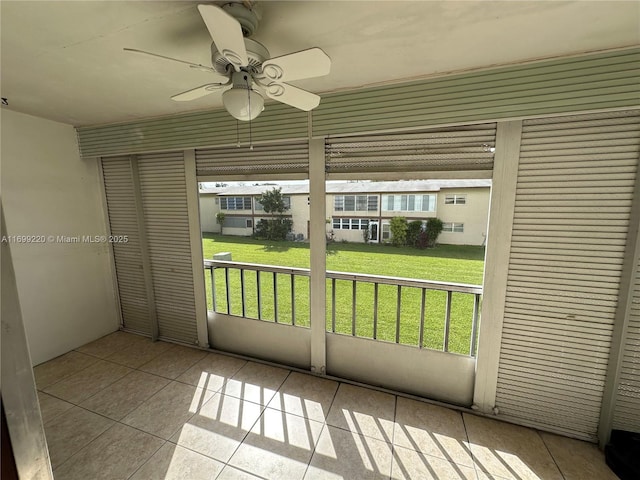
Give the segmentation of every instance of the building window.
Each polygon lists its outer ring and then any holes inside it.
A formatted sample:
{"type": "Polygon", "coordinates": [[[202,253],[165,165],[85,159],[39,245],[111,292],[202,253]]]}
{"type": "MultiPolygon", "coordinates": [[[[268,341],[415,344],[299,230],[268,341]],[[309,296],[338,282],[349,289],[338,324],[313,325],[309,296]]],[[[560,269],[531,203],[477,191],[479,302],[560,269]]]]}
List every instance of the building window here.
{"type": "Polygon", "coordinates": [[[228,197],[220,197],[220,208],[223,210],[251,210],[251,197],[248,196],[244,197],[228,197]]]}
{"type": "Polygon", "coordinates": [[[378,205],[378,195],[336,195],[334,198],[334,211],[377,211],[378,205]]]}
{"type": "Polygon", "coordinates": [[[382,241],[387,241],[391,239],[390,223],[382,223],[382,236],[381,234],[382,241]]]}
{"type": "MultiPolygon", "coordinates": [[[[291,207],[291,197],[289,196],[283,196],[283,200],[285,207],[286,210],[289,210],[291,207]]],[[[256,212],[257,211],[264,211],[264,209],[263,205],[259,202],[257,196],[254,203],[256,212]]]]}
{"type": "Polygon", "coordinates": [[[462,223],[444,223],[443,226],[443,232],[456,233],[464,233],[464,224],[462,223]]]}
{"type": "Polygon", "coordinates": [[[252,228],[252,224],[253,220],[251,218],[238,216],[225,216],[223,227],[228,228],[252,228]],[[251,221],[251,226],[250,224],[251,221]]]}
{"type": "Polygon", "coordinates": [[[401,195],[384,195],[382,201],[383,211],[395,211],[418,212],[434,212],[436,204],[436,195],[431,194],[427,195],[403,194],[401,195]]]}
{"type": "Polygon", "coordinates": [[[369,223],[369,219],[347,218],[334,218],[332,222],[332,226],[334,230],[364,230],[368,229],[369,223]]]}
{"type": "Polygon", "coordinates": [[[445,196],[445,201],[444,203],[448,205],[462,205],[466,204],[466,195],[462,194],[451,194],[445,196]]]}

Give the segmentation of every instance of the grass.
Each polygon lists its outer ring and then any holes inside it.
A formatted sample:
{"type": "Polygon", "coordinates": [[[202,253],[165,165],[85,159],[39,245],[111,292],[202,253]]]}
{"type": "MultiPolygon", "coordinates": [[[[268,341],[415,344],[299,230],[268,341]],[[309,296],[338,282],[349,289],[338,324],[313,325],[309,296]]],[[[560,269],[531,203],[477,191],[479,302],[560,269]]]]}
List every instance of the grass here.
{"type": "MultiPolygon", "coordinates": [[[[327,270],[482,285],[484,247],[441,245],[434,249],[421,250],[407,247],[393,247],[377,244],[332,243],[327,246],[327,270]]],[[[232,261],[304,268],[309,268],[309,244],[297,242],[265,242],[250,238],[205,234],[203,240],[204,258],[212,259],[215,252],[232,252],[232,261]]],[[[295,300],[295,319],[297,325],[309,326],[309,277],[295,276],[294,295],[291,294],[291,281],[289,275],[276,275],[278,297],[277,308],[279,323],[291,323],[291,298],[295,300]]],[[[452,297],[449,351],[469,355],[473,301],[473,295],[454,293],[452,297]]],[[[441,350],[443,346],[446,293],[429,290],[426,297],[425,324],[423,346],[441,350]]],[[[404,287],[402,291],[399,343],[418,346],[421,300],[420,289],[404,287]]],[[[397,286],[379,285],[377,339],[395,342],[397,306],[397,286]]],[[[373,338],[373,284],[357,282],[356,335],[369,338],[373,338]]],[[[351,334],[352,304],[352,281],[336,280],[336,333],[351,334]]],[[[261,319],[273,321],[275,317],[274,279],[271,273],[264,272],[260,274],[261,319]]],[[[244,316],[258,318],[257,281],[255,272],[244,271],[245,309],[244,316]]],[[[231,315],[243,315],[240,274],[239,270],[229,270],[231,315]]],[[[216,308],[222,312],[227,312],[224,269],[216,270],[216,308]]],[[[327,328],[331,331],[331,307],[332,303],[331,280],[327,280],[327,328]]],[[[208,274],[206,279],[208,308],[212,310],[211,281],[208,274]]]]}

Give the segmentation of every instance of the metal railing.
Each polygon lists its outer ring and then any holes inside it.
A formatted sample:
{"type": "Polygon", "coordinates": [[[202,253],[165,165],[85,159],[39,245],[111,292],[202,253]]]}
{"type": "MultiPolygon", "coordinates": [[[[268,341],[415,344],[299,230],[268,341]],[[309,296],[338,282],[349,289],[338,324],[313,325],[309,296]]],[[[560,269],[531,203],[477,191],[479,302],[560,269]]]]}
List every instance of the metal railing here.
{"type": "MultiPolygon", "coordinates": [[[[482,286],[426,280],[332,271],[327,271],[327,303],[330,320],[327,324],[327,331],[405,344],[412,344],[402,339],[403,319],[411,318],[417,325],[417,347],[424,348],[426,332],[433,334],[434,324],[426,324],[428,309],[428,295],[441,295],[432,301],[431,313],[434,309],[440,310],[444,301],[444,313],[441,327],[442,341],[440,350],[449,352],[452,324],[452,307],[454,303],[454,295],[466,297],[456,300],[464,305],[463,315],[467,315],[470,306],[469,355],[474,356],[476,351],[482,291],[482,286]],[[419,303],[419,312],[407,312],[403,310],[403,296],[408,291],[413,292],[413,297],[418,296],[419,302],[404,301],[406,303],[419,303]],[[348,306],[337,302],[339,284],[350,284],[350,313],[348,306]],[[388,313],[381,319],[381,305],[387,310],[390,302],[395,303],[395,313],[390,320],[388,313]],[[388,330],[393,327],[394,334],[380,335],[381,323],[388,330]],[[370,313],[364,312],[367,308],[362,303],[371,300],[370,313]],[[364,285],[372,286],[372,292],[366,292],[364,285]],[[364,334],[358,329],[366,329],[369,334],[364,334]],[[366,327],[361,320],[364,316],[366,327]],[[388,290],[382,294],[383,287],[388,290]],[[345,320],[345,314],[351,318],[345,320]]],[[[204,267],[207,274],[209,305],[215,312],[300,326],[308,326],[309,317],[308,300],[310,269],[216,260],[205,260],[204,267]],[[301,297],[296,296],[298,292],[304,293],[301,297]],[[232,277],[231,271],[238,272],[232,277]]],[[[416,332],[409,332],[411,337],[416,332]]]]}

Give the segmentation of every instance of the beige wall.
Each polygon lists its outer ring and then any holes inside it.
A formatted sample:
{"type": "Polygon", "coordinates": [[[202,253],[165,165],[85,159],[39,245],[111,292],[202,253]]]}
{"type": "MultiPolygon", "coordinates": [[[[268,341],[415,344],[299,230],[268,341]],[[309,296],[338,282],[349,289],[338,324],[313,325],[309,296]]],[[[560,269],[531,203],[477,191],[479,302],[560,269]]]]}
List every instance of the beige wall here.
{"type": "Polygon", "coordinates": [[[309,214],[308,195],[304,194],[305,195],[291,195],[291,209],[287,213],[292,215],[293,224],[292,231],[295,234],[303,234],[305,240],[308,239],[307,223],[309,219],[309,214]]]}
{"type": "Polygon", "coordinates": [[[200,212],[200,223],[202,232],[220,233],[220,226],[216,221],[216,215],[219,211],[219,204],[216,204],[217,196],[212,194],[200,194],[199,198],[200,212]]]}
{"type": "Polygon", "coordinates": [[[75,131],[71,126],[1,109],[2,198],[9,235],[45,236],[45,243],[12,243],[11,247],[22,314],[34,366],[118,329],[119,320],[116,306],[108,243],[63,243],[55,241],[57,236],[107,235],[97,163],[94,159],[80,160],[75,131]]]}
{"type": "Polygon", "coordinates": [[[449,233],[443,232],[438,239],[438,243],[447,244],[472,245],[483,245],[486,241],[488,215],[490,194],[490,188],[469,188],[465,189],[449,189],[443,190],[438,194],[437,205],[437,217],[444,222],[464,223],[464,233],[449,233]],[[466,204],[462,205],[445,205],[445,195],[460,194],[466,195],[466,204]]]}

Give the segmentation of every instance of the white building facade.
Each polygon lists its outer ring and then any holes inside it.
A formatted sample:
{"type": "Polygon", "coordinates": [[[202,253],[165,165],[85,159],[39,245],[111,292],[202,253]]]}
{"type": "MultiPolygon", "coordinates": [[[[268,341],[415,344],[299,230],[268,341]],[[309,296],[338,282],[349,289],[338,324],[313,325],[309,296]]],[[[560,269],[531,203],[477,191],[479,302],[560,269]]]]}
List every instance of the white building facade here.
{"type": "MultiPolygon", "coordinates": [[[[365,242],[365,235],[371,243],[383,243],[391,241],[390,220],[395,217],[404,217],[408,222],[417,221],[425,222],[431,218],[438,218],[444,222],[444,228],[439,238],[439,243],[462,245],[484,245],[486,240],[487,222],[490,193],[490,180],[422,180],[418,181],[351,182],[328,182],[326,198],[327,234],[336,241],[365,242]]],[[[270,185],[219,187],[200,190],[200,215],[202,232],[221,233],[216,217],[221,211],[225,216],[222,234],[248,236],[253,234],[258,220],[268,218],[257,199],[261,193],[275,187],[270,185]]],[[[289,207],[285,215],[293,220],[292,232],[296,239],[307,239],[309,235],[309,192],[306,184],[281,186],[284,197],[289,207]]]]}

